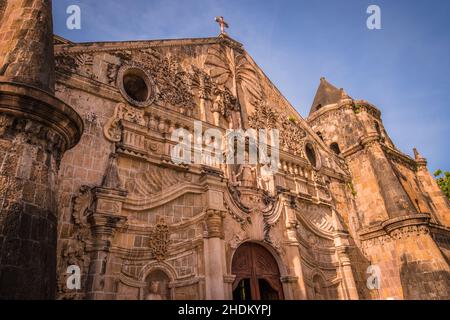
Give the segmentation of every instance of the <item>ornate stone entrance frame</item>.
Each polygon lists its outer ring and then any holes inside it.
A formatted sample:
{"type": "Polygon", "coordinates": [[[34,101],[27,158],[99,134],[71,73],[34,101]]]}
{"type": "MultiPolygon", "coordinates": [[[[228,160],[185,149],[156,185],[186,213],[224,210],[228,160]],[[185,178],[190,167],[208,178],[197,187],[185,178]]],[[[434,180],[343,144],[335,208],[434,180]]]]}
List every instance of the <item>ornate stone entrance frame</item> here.
{"type": "Polygon", "coordinates": [[[291,282],[297,282],[297,278],[289,275],[286,267],[287,263],[282,260],[279,254],[275,248],[266,242],[254,240],[249,240],[241,243],[234,249],[231,258],[230,262],[228,265],[229,268],[228,271],[230,275],[228,281],[226,281],[226,285],[227,295],[232,298],[233,296],[233,284],[237,276],[232,272],[232,265],[234,260],[236,256],[237,251],[245,244],[251,243],[252,244],[258,245],[267,250],[274,259],[277,264],[278,269],[280,276],[280,281],[282,285],[283,296],[284,300],[288,300],[292,299],[293,295],[290,285],[291,282]]]}

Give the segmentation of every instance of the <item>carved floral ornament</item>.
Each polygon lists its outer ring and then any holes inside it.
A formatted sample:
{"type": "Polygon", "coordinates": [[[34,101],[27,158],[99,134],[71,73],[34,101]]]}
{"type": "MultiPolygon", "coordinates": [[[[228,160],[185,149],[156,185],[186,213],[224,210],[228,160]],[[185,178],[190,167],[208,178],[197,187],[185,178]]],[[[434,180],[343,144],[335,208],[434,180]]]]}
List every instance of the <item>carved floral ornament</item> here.
{"type": "Polygon", "coordinates": [[[167,255],[168,251],[168,247],[170,243],[169,234],[169,228],[166,222],[161,219],[155,226],[153,230],[150,232],[149,239],[149,245],[152,255],[156,260],[161,261],[165,259],[167,255]]]}
{"type": "Polygon", "coordinates": [[[279,137],[281,145],[285,151],[289,151],[296,155],[299,155],[305,159],[305,142],[304,140],[307,135],[305,130],[300,126],[297,120],[293,117],[288,117],[276,111],[265,101],[261,99],[252,101],[255,109],[251,116],[249,116],[249,123],[250,127],[257,130],[260,129],[278,129],[280,133],[279,137]]]}

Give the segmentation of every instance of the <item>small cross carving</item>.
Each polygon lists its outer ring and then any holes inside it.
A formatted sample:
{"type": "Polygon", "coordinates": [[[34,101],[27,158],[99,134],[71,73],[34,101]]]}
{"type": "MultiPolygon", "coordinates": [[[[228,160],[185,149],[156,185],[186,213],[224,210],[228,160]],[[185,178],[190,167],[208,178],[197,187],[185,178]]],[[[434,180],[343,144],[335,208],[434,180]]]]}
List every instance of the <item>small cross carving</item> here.
{"type": "Polygon", "coordinates": [[[223,16],[219,16],[215,18],[215,20],[219,25],[221,30],[221,34],[227,34],[225,30],[225,28],[229,28],[229,27],[228,23],[224,20],[223,16]]]}

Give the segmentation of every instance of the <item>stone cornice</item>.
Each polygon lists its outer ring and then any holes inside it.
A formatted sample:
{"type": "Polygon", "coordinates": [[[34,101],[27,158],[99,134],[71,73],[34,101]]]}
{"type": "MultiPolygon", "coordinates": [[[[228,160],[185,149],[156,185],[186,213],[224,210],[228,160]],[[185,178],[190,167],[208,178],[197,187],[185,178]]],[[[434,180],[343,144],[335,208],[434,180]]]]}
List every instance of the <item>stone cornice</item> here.
{"type": "MultiPolygon", "coordinates": [[[[384,144],[381,144],[381,145],[383,149],[386,153],[388,155],[395,161],[402,163],[408,166],[415,171],[416,171],[417,167],[419,163],[415,161],[415,160],[396,149],[395,149],[384,144]]],[[[425,162],[425,167],[426,165],[426,160],[425,162]]]]}
{"type": "Polygon", "coordinates": [[[381,119],[381,112],[375,106],[364,100],[350,100],[346,99],[339,103],[332,104],[325,106],[312,114],[307,118],[307,123],[311,124],[315,121],[320,118],[324,115],[332,111],[343,109],[351,109],[358,113],[362,110],[372,113],[377,119],[381,119]]]}
{"type": "Polygon", "coordinates": [[[75,146],[79,141],[84,129],[83,121],[79,115],[68,105],[54,96],[40,89],[22,84],[9,82],[5,82],[0,79],[0,112],[15,118],[24,119],[29,119],[37,122],[55,131],[64,140],[63,152],[75,146]]]}
{"type": "Polygon", "coordinates": [[[420,214],[414,214],[412,215],[399,217],[387,220],[375,226],[366,228],[359,231],[358,234],[361,241],[366,241],[378,238],[387,236],[391,238],[397,238],[402,237],[401,233],[415,232],[420,233],[427,233],[426,229],[428,229],[430,220],[430,214],[424,213],[420,214]]]}
{"type": "MultiPolygon", "coordinates": [[[[83,53],[94,53],[103,52],[120,51],[133,50],[148,49],[158,47],[174,47],[179,46],[202,45],[220,44],[224,43],[223,38],[219,37],[210,37],[212,38],[180,39],[154,40],[140,41],[110,42],[100,42],[60,44],[54,46],[55,56],[68,53],[74,54],[83,53]]],[[[236,41],[228,37],[227,40],[237,44],[236,41]]]]}

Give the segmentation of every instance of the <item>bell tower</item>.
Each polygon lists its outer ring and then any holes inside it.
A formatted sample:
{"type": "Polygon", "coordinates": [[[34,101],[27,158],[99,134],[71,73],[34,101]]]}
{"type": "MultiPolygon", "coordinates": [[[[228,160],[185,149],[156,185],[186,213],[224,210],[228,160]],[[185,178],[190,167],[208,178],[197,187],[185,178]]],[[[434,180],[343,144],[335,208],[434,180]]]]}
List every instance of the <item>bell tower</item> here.
{"type": "Polygon", "coordinates": [[[414,159],[404,154],[395,147],[383,126],[380,110],[365,100],[354,100],[342,89],[337,88],[322,78],[307,121],[313,129],[331,149],[345,160],[352,177],[351,188],[354,194],[360,228],[356,235],[361,242],[362,247],[371,264],[379,267],[381,271],[381,287],[379,291],[379,298],[410,299],[449,298],[448,293],[441,291],[440,287],[448,287],[450,267],[433,237],[433,225],[444,220],[437,217],[448,215],[448,208],[443,208],[441,198],[434,193],[430,194],[423,184],[426,169],[419,158],[414,159]]]}
{"type": "Polygon", "coordinates": [[[56,206],[57,176],[61,159],[65,152],[77,144],[83,132],[83,122],[77,113],[69,106],[54,96],[55,78],[53,47],[52,6],[51,0],[0,0],[0,191],[0,299],[53,299],[56,286],[56,265],[57,213],[56,206]]]}

